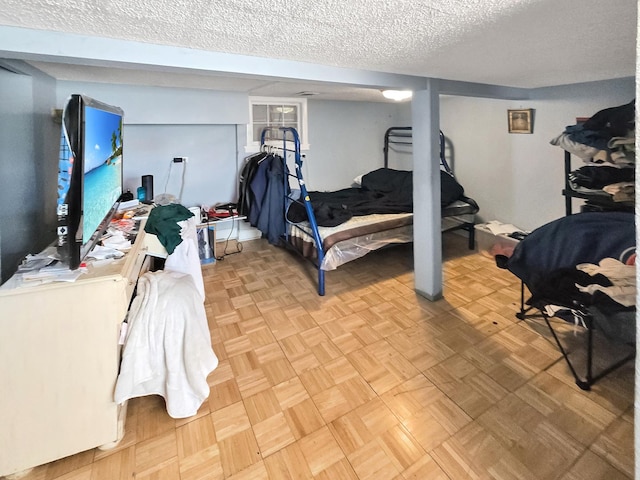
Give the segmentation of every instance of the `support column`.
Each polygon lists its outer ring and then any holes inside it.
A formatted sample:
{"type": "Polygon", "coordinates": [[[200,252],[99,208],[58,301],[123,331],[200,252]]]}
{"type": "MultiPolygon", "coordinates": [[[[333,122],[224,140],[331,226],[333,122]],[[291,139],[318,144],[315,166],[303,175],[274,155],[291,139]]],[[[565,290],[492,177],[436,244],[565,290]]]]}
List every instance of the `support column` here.
{"type": "Polygon", "coordinates": [[[412,99],[413,172],[414,238],[414,263],[415,289],[417,293],[433,301],[442,298],[442,245],[441,228],[439,146],[439,94],[436,81],[429,79],[425,90],[414,91],[412,99]]]}

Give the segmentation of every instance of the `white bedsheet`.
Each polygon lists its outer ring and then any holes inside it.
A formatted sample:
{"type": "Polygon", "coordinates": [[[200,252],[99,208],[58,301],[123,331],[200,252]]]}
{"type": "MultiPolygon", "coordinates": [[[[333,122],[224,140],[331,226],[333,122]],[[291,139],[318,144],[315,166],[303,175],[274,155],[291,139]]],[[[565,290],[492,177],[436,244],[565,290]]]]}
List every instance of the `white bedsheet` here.
{"type": "Polygon", "coordinates": [[[208,376],[217,366],[218,360],[212,348],[203,299],[191,275],[172,271],[147,272],[138,280],[138,292],[132,303],[128,321],[129,329],[123,349],[122,363],[115,390],[115,401],[120,404],[131,398],[156,394],[164,397],[168,414],[174,418],[184,418],[194,415],[209,394],[208,376]]]}

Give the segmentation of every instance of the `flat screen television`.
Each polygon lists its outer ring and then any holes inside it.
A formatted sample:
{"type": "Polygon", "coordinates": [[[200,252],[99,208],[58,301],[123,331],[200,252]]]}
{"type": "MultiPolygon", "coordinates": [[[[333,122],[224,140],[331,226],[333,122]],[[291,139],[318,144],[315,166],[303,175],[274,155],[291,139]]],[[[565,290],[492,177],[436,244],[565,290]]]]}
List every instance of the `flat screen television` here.
{"type": "Polygon", "coordinates": [[[57,222],[57,249],[61,260],[73,270],[77,269],[86,256],[102,236],[118,206],[123,188],[122,160],[123,156],[123,112],[120,108],[100,102],[84,95],[72,95],[67,102],[62,115],[58,177],[57,222]]]}

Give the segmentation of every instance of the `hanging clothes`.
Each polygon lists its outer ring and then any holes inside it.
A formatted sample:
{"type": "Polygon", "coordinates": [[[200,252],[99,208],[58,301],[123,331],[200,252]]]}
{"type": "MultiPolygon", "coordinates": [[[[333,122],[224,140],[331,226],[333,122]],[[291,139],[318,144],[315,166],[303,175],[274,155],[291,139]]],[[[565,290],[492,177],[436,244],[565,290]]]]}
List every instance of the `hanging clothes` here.
{"type": "Polygon", "coordinates": [[[274,159],[274,155],[268,154],[267,156],[259,160],[253,174],[249,184],[250,196],[250,206],[248,215],[248,220],[253,227],[257,226],[259,216],[267,189],[268,179],[268,172],[271,167],[271,163],[274,159]]]}
{"type": "Polygon", "coordinates": [[[253,154],[245,158],[243,166],[240,172],[239,181],[239,197],[237,202],[238,214],[244,216],[249,216],[249,213],[251,205],[251,196],[250,183],[261,160],[262,160],[267,156],[267,152],[258,152],[260,153],[253,154]]]}
{"type": "Polygon", "coordinates": [[[282,237],[286,232],[285,216],[284,212],[285,204],[285,198],[290,192],[288,186],[285,192],[284,178],[289,174],[282,156],[274,155],[269,165],[267,173],[267,183],[264,197],[257,222],[257,226],[270,243],[275,245],[279,245],[282,237]]]}

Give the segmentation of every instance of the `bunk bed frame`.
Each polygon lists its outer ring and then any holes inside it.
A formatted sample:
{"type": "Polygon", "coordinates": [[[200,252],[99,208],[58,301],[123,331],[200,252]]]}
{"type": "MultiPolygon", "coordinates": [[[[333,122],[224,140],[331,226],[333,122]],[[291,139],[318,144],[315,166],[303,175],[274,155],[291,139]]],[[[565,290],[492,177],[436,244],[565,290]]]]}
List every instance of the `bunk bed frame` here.
{"type": "MultiPolygon", "coordinates": [[[[272,149],[282,152],[285,165],[283,177],[285,197],[284,207],[285,229],[281,244],[310,259],[309,255],[302,251],[309,243],[313,243],[314,255],[312,259],[318,271],[318,281],[317,290],[319,295],[325,295],[325,263],[330,264],[335,248],[331,248],[335,243],[354,240],[354,254],[338,265],[359,257],[366,252],[374,250],[390,244],[413,242],[412,227],[412,213],[369,215],[354,217],[354,223],[363,222],[356,225],[350,225],[340,233],[322,236],[321,231],[324,227],[319,226],[302,173],[303,157],[300,151],[300,140],[297,131],[290,127],[266,127],[261,134],[261,151],[272,149]],[[292,222],[287,215],[289,207],[294,202],[303,206],[308,222],[298,223],[292,222]],[[293,195],[289,186],[291,177],[295,178],[300,190],[299,198],[293,195]],[[295,172],[291,174],[286,166],[287,162],[287,155],[294,158],[295,172]],[[300,240],[300,231],[308,240],[300,240]],[[282,146],[275,146],[274,142],[282,142],[282,146]]],[[[464,197],[462,201],[457,201],[452,204],[450,209],[443,213],[457,218],[461,215],[466,215],[467,219],[461,220],[462,223],[442,230],[445,231],[463,229],[469,232],[469,249],[475,248],[474,225],[473,215],[478,211],[478,205],[471,199],[464,197]]],[[[388,162],[389,144],[395,140],[405,142],[411,138],[403,127],[402,139],[394,139],[393,128],[385,132],[385,169],[388,162]]],[[[444,136],[441,136],[441,150],[444,150],[444,136]]],[[[446,159],[443,166],[450,172],[446,159]]]]}
{"type": "MultiPolygon", "coordinates": [[[[261,133],[261,149],[265,146],[267,141],[280,139],[267,137],[269,134],[275,132],[281,132],[282,138],[282,147],[274,147],[282,151],[283,159],[285,165],[283,179],[285,196],[286,196],[283,214],[286,222],[287,215],[288,201],[299,203],[303,205],[307,215],[310,228],[306,229],[302,225],[285,222],[292,227],[300,229],[312,237],[316,248],[318,267],[318,294],[322,296],[325,294],[325,272],[320,266],[324,257],[324,253],[316,219],[307,189],[302,174],[302,168],[303,162],[300,147],[300,141],[298,133],[296,129],[291,127],[265,127],[261,133]],[[290,195],[289,180],[291,177],[295,177],[300,187],[300,197],[304,200],[295,199],[290,195]],[[286,166],[287,162],[287,153],[293,153],[295,165],[295,175],[290,174],[286,166]],[[293,150],[287,146],[287,134],[291,134],[293,145],[293,150]]],[[[286,228],[284,242],[286,246],[290,245],[289,238],[289,228],[286,228]]]]}
{"type": "MultiPolygon", "coordinates": [[[[441,218],[451,220],[452,225],[442,229],[442,233],[457,230],[465,230],[468,234],[468,248],[472,251],[475,247],[475,215],[479,210],[478,204],[473,199],[463,195],[461,198],[442,208],[441,213],[441,218]]],[[[412,127],[392,127],[386,130],[384,137],[384,166],[388,169],[389,159],[389,153],[393,145],[399,145],[409,148],[413,146],[412,137],[412,127]]],[[[455,179],[455,176],[446,159],[445,148],[445,137],[442,131],[439,131],[439,159],[441,169],[455,179]]]]}

